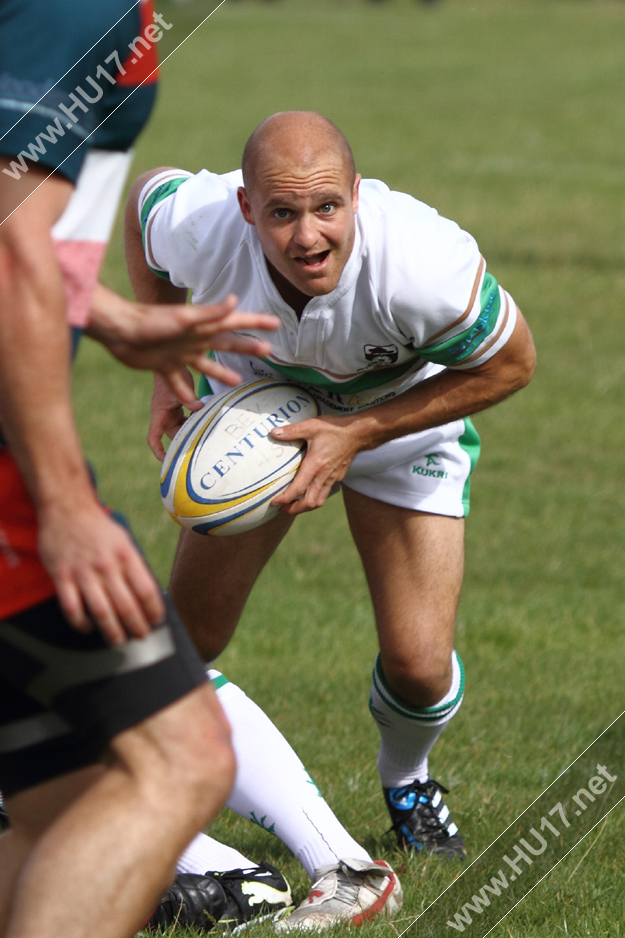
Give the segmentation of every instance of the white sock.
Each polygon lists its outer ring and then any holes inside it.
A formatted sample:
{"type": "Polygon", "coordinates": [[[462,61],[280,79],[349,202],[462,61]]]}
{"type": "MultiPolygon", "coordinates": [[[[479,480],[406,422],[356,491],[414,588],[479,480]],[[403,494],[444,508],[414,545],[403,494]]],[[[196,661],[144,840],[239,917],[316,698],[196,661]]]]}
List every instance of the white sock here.
{"type": "Polygon", "coordinates": [[[311,878],[318,867],[335,863],[340,859],[361,859],[371,863],[371,857],[350,835],[340,823],[322,797],[294,750],[267,716],[240,688],[229,682],[219,671],[209,670],[209,674],[233,731],[233,741],[238,765],[235,786],[227,803],[228,807],[279,837],[302,864],[311,878]]]}
{"type": "Polygon", "coordinates": [[[381,739],[378,761],[378,768],[383,787],[387,788],[404,786],[416,779],[424,783],[428,777],[428,754],[447,724],[460,708],[464,690],[464,669],[460,658],[454,650],[452,654],[452,683],[448,692],[434,707],[416,708],[399,699],[390,689],[383,673],[379,655],[374,668],[370,702],[371,713],[378,726],[381,739]]]}
{"type": "Polygon", "coordinates": [[[236,869],[246,869],[257,865],[233,848],[223,844],[200,832],[177,861],[176,868],[178,873],[195,873],[200,874],[217,871],[221,872],[236,869]]]}

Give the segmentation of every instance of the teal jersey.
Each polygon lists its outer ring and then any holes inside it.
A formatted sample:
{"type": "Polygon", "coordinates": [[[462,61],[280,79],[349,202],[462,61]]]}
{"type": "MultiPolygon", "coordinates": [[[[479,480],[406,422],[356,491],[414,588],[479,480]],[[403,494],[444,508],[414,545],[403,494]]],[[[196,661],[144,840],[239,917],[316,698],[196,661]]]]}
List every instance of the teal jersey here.
{"type": "Polygon", "coordinates": [[[154,101],[157,75],[156,43],[163,30],[155,20],[151,0],[134,4],[130,0],[78,3],[74,0],[0,0],[0,152],[13,160],[9,174],[17,178],[35,165],[57,171],[74,183],[89,149],[124,151],[129,149],[147,120],[154,101]]]}

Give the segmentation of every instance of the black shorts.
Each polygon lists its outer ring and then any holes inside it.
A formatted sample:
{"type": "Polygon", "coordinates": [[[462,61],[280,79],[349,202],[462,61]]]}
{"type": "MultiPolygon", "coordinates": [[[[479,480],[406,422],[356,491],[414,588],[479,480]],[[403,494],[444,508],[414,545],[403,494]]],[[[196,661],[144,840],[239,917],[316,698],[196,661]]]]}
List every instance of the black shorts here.
{"type": "Polygon", "coordinates": [[[46,601],[0,622],[0,791],[7,796],[94,763],[112,738],[172,703],[206,681],[204,667],[168,598],[166,622],[144,640],[131,640],[122,647],[108,647],[98,632],[85,635],[74,630],[63,617],[56,599],[46,601]]]}

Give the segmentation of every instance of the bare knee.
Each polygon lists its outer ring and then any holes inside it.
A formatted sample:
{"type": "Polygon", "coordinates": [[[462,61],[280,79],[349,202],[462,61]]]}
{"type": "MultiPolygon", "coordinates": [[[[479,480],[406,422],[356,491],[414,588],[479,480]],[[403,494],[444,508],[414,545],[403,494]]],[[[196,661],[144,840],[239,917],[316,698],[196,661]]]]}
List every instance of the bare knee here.
{"type": "Polygon", "coordinates": [[[219,630],[215,630],[211,626],[204,610],[199,610],[193,606],[187,607],[183,598],[177,591],[174,582],[169,590],[171,598],[174,602],[188,634],[203,662],[208,663],[215,661],[227,647],[238,623],[238,614],[229,618],[210,615],[210,622],[217,620],[221,623],[219,630]]]}
{"type": "Polygon", "coordinates": [[[182,790],[190,811],[199,813],[201,820],[200,826],[205,826],[216,801],[223,804],[226,800],[234,783],[236,765],[229,724],[208,681],[205,685],[182,701],[180,711],[176,716],[173,732],[169,731],[165,737],[167,743],[164,752],[166,760],[166,784],[172,796],[180,800],[182,790]]]}
{"type": "Polygon", "coordinates": [[[392,691],[401,699],[415,707],[425,707],[432,706],[439,702],[449,690],[452,680],[451,657],[438,654],[423,654],[412,656],[398,654],[382,655],[382,667],[387,681],[392,691]]]}
{"type": "Polygon", "coordinates": [[[225,802],[234,783],[236,763],[230,737],[230,728],[209,682],[131,730],[119,735],[110,746],[114,752],[129,767],[136,778],[145,799],[159,805],[160,812],[165,801],[168,810],[179,814],[180,821],[195,831],[202,829],[225,802]]]}

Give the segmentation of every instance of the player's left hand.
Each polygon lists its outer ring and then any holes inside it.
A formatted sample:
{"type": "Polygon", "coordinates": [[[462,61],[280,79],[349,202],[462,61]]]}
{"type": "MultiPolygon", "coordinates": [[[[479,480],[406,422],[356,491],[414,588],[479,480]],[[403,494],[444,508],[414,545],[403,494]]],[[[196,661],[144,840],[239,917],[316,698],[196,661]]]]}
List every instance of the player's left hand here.
{"type": "MultiPolygon", "coordinates": [[[[154,388],[150,408],[150,423],[147,438],[148,445],[158,460],[162,462],[166,454],[162,441],[163,435],[172,439],[187,419],[179,396],[172,392],[168,383],[155,372],[154,377],[154,388]]],[[[188,385],[193,396],[195,397],[193,375],[186,369],[181,372],[181,377],[188,385]]],[[[199,400],[194,404],[187,405],[193,411],[201,409],[202,405],[199,400]]]]}
{"type": "Polygon", "coordinates": [[[284,427],[274,429],[271,435],[281,442],[304,439],[308,445],[306,455],[294,479],[284,492],[274,498],[272,504],[280,506],[285,513],[295,515],[321,507],[328,497],[334,484],[341,481],[347,472],[353,459],[362,447],[362,439],[357,430],[357,419],[349,417],[322,416],[284,427]]]}

